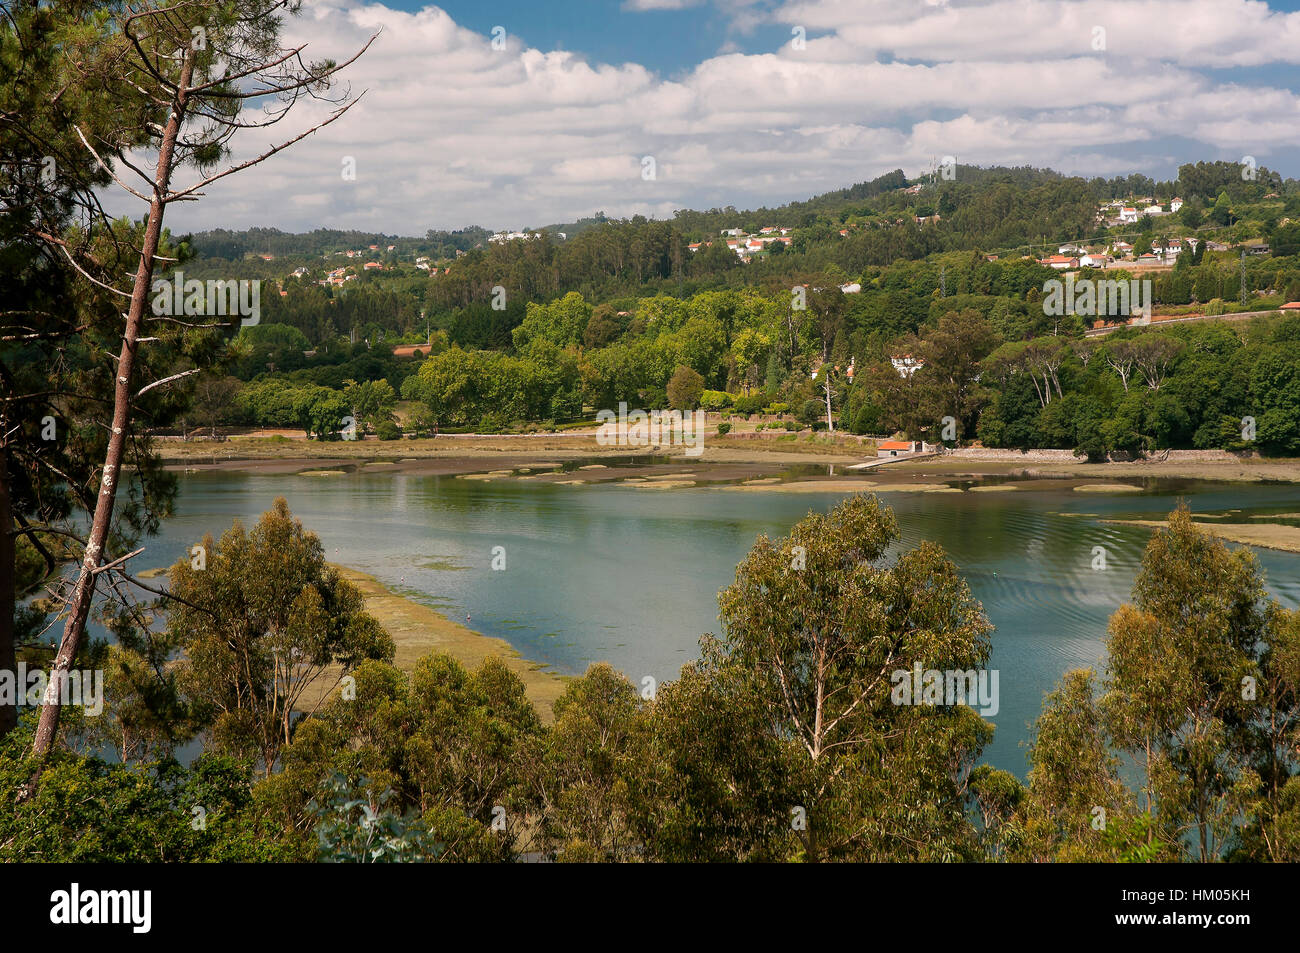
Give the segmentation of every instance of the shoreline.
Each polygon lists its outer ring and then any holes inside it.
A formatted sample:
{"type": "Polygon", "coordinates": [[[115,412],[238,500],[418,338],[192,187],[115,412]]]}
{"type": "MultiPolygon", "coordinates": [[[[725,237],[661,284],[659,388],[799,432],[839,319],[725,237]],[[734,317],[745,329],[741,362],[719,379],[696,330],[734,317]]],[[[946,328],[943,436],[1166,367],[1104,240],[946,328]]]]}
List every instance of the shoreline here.
{"type": "MultiPolygon", "coordinates": [[[[528,698],[538,711],[544,723],[552,723],[554,703],[564,692],[570,677],[551,672],[546,664],[526,659],[505,640],[475,631],[434,609],[393,591],[373,576],[349,566],[329,564],[362,592],[367,611],[381,623],[393,639],[395,646],[393,665],[409,675],[418,659],[433,652],[449,655],[471,670],[477,669],[489,656],[500,659],[521,678],[528,698]]],[[[316,700],[304,700],[304,707],[309,709],[316,700]]]]}
{"type": "Polygon", "coordinates": [[[499,437],[447,436],[423,440],[332,442],[243,437],[220,443],[167,443],[160,447],[164,465],[173,472],[233,472],[255,474],[295,474],[322,478],[377,473],[581,485],[595,485],[628,482],[661,489],[698,486],[785,492],[816,491],[823,481],[827,492],[903,488],[934,492],[948,481],[992,482],[986,489],[1032,481],[1042,487],[1156,479],[1176,479],[1227,482],[1300,482],[1300,459],[1239,457],[1219,451],[1177,451],[1143,460],[1089,463],[1064,451],[961,450],[936,456],[876,462],[874,445],[856,438],[799,437],[795,439],[717,438],[706,443],[702,454],[688,457],[680,447],[617,448],[598,445],[592,435],[539,435],[499,437]]]}
{"type": "MultiPolygon", "coordinates": [[[[1300,527],[1274,522],[1266,522],[1267,517],[1251,517],[1259,522],[1249,524],[1227,523],[1208,523],[1194,516],[1194,522],[1198,528],[1227,542],[1284,552],[1300,554],[1300,527]]],[[[1168,528],[1168,520],[1114,519],[1101,519],[1100,523],[1107,524],[1139,527],[1154,531],[1168,528]]]]}

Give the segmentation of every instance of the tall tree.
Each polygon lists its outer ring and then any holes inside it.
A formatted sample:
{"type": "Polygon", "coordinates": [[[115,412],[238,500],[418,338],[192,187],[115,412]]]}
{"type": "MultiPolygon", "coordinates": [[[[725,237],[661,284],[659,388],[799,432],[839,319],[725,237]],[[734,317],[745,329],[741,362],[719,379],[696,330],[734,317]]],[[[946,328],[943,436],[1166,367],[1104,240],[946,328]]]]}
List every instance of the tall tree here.
{"type": "Polygon", "coordinates": [[[284,0],[181,0],[175,3],[125,4],[107,26],[109,47],[116,53],[111,70],[101,67],[80,77],[82,84],[100,83],[121,103],[122,123],[146,131],[157,151],[152,174],[130,160],[118,131],[75,128],[79,140],[119,187],[148,206],[130,293],[99,283],[130,302],[123,321],[103,468],[81,566],[66,606],[67,618],[33,746],[38,758],[48,752],[57,734],[63,680],[83,642],[86,623],[108,547],[110,526],[121,479],[125,447],[135,418],[134,405],[143,394],[195,371],[155,380],[136,389],[136,363],[147,325],[158,322],[208,327],[231,322],[189,321],[149,313],[153,279],[160,252],[164,214],[172,203],[196,198],[207,185],[257,164],[344,115],[357,100],[346,93],[332,100],[337,107],[326,120],[246,160],[212,173],[228,153],[227,143],[240,129],[278,124],[302,96],[323,97],[336,73],[363,52],[344,63],[303,61],[303,47],[287,48],[280,44],[281,14],[297,12],[301,4],[284,0]],[[194,166],[202,177],[192,184],[174,188],[173,175],[184,166],[194,166]],[[253,99],[273,102],[258,117],[241,116],[242,106],[253,99]]]}
{"type": "Polygon", "coordinates": [[[857,495],[841,503],[829,515],[809,514],[782,540],[760,537],[718,602],[724,631],[711,664],[745,680],[747,690],[763,701],[769,730],[784,741],[799,802],[787,805],[802,855],[810,860],[975,857],[979,849],[966,811],[971,771],[992,730],[967,704],[932,704],[900,695],[901,672],[911,684],[915,665],[925,672],[975,672],[988,662],[991,626],[956,569],[939,548],[927,542],[887,563],[884,556],[899,536],[893,513],[873,497],[857,495]]]}
{"type": "Polygon", "coordinates": [[[363,659],[392,661],[393,640],[365,609],[360,592],[326,564],[320,540],[293,518],[284,499],[280,497],[249,533],[237,523],[216,545],[208,536],[195,556],[180,560],[170,571],[171,591],[177,600],[170,614],[169,636],[184,652],[179,679],[198,709],[210,714],[212,738],[218,751],[261,761],[264,772],[271,773],[282,747],[290,742],[295,711],[314,710],[363,659]]]}

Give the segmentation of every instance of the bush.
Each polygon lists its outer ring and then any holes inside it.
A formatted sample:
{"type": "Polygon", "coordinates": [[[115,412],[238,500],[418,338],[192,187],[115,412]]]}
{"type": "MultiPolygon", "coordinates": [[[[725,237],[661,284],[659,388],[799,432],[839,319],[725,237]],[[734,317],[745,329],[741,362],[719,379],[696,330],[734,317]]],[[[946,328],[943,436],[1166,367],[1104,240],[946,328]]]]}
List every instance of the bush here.
{"type": "Polygon", "coordinates": [[[811,424],[820,419],[824,409],[824,404],[820,401],[812,399],[804,400],[798,415],[800,420],[807,424],[811,424]]]}
{"type": "Polygon", "coordinates": [[[731,429],[731,424],[724,422],[717,425],[717,430],[718,436],[725,436],[731,429]]]}
{"type": "Polygon", "coordinates": [[[790,406],[788,403],[778,402],[763,408],[763,413],[777,415],[782,415],[789,412],[790,406]]]}
{"type": "Polygon", "coordinates": [[[735,398],[733,405],[733,409],[738,413],[748,415],[761,412],[766,399],[762,394],[743,396],[735,398]]]}
{"type": "Polygon", "coordinates": [[[399,427],[393,421],[385,420],[379,422],[376,427],[376,432],[379,440],[384,441],[399,439],[402,433],[399,427]]]}
{"type": "Polygon", "coordinates": [[[731,406],[733,401],[733,396],[723,391],[709,390],[705,389],[702,393],[700,400],[700,407],[707,411],[718,411],[731,406]]]}
{"type": "Polygon", "coordinates": [[[667,394],[670,408],[676,410],[693,410],[699,405],[704,389],[704,378],[698,372],[684,365],[679,365],[667,385],[667,394]]]}
{"type": "Polygon", "coordinates": [[[790,432],[796,431],[798,428],[798,424],[794,421],[788,420],[784,422],[784,426],[787,431],[790,432]]]}

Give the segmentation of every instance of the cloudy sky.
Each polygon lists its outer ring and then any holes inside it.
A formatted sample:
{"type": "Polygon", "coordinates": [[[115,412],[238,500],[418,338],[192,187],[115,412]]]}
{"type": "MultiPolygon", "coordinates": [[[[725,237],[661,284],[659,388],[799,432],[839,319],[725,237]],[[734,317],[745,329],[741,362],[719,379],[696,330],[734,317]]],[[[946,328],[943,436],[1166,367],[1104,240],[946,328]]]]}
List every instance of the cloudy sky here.
{"type": "MultiPolygon", "coordinates": [[[[303,15],[285,23],[285,41],[309,43],[308,54],[345,58],[377,30],[380,38],[345,75],[363,100],[343,119],[262,165],[209,188],[203,201],[172,206],[167,222],[175,231],[261,225],[296,231],[335,226],[418,236],[430,228],[540,226],[593,214],[669,216],[678,208],[775,205],[866,180],[899,166],[914,176],[948,155],[962,163],[1048,166],[1070,173],[1172,177],[1181,161],[1251,157],[1290,176],[1300,174],[1300,0],[763,0],[447,0],[439,6],[411,1],[306,0],[303,15]],[[346,160],[355,161],[355,180],[342,177],[346,160]]],[[[299,106],[279,127],[243,133],[235,142],[237,159],[260,153],[292,122],[305,129],[327,112],[315,103],[299,106]]]]}

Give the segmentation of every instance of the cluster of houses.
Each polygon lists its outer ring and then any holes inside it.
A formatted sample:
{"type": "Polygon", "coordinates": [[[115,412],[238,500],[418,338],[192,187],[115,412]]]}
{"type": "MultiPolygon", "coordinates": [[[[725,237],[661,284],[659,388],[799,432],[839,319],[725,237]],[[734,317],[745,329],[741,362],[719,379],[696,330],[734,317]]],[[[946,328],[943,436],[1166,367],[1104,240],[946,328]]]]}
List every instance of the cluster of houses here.
{"type": "MultiPolygon", "coordinates": [[[[440,270],[436,264],[432,264],[429,256],[421,256],[416,258],[415,263],[416,268],[423,271],[429,272],[431,276],[439,274],[440,270]]],[[[441,273],[446,274],[450,273],[451,268],[448,266],[441,269],[441,273]]]]}
{"type": "Polygon", "coordinates": [[[347,281],[355,280],[356,274],[346,267],[340,267],[327,273],[326,278],[317,283],[323,286],[341,287],[347,281]]]}
{"type": "Polygon", "coordinates": [[[909,354],[895,355],[891,357],[891,364],[901,377],[909,378],[918,370],[925,365],[923,360],[908,353],[909,354]]]}
{"type": "MultiPolygon", "coordinates": [[[[1059,246],[1056,254],[1038,259],[1041,264],[1063,272],[1083,268],[1095,268],[1173,265],[1185,249],[1195,253],[1202,240],[1194,237],[1182,238],[1154,238],[1149,250],[1138,249],[1123,240],[1113,241],[1103,247],[1090,250],[1078,244],[1066,244],[1059,246]]],[[[1235,248],[1245,251],[1248,255],[1262,255],[1269,253],[1269,245],[1259,241],[1246,242],[1236,246],[1214,241],[1204,241],[1206,251],[1229,251],[1235,248]]]]}
{"type": "MultiPolygon", "coordinates": [[[[773,242],[788,246],[793,242],[792,228],[774,226],[762,227],[757,234],[749,234],[739,228],[723,229],[720,234],[729,249],[736,253],[742,261],[749,261],[754,255],[767,251],[773,242]]],[[[693,253],[698,251],[703,247],[711,247],[714,243],[709,241],[688,244],[688,250],[693,253]]]]}
{"type": "MultiPolygon", "coordinates": [[[[542,236],[542,232],[510,231],[503,231],[495,233],[488,238],[489,243],[502,243],[515,240],[520,240],[527,241],[540,239],[542,236]]],[[[562,232],[553,233],[561,240],[567,239],[567,234],[562,232]]]]}
{"type": "Polygon", "coordinates": [[[1096,218],[1111,226],[1127,224],[1135,224],[1143,217],[1158,217],[1177,213],[1185,204],[1181,198],[1172,198],[1166,207],[1156,202],[1150,197],[1134,198],[1131,205],[1123,201],[1110,202],[1099,207],[1096,218]]]}
{"type": "MultiPolygon", "coordinates": [[[[331,254],[334,256],[345,256],[350,259],[359,258],[366,258],[381,251],[381,247],[377,244],[372,244],[366,249],[346,250],[336,251],[331,254]]],[[[388,245],[385,251],[392,252],[395,250],[395,245],[388,245]]],[[[328,254],[324,257],[331,257],[328,254]]]]}

